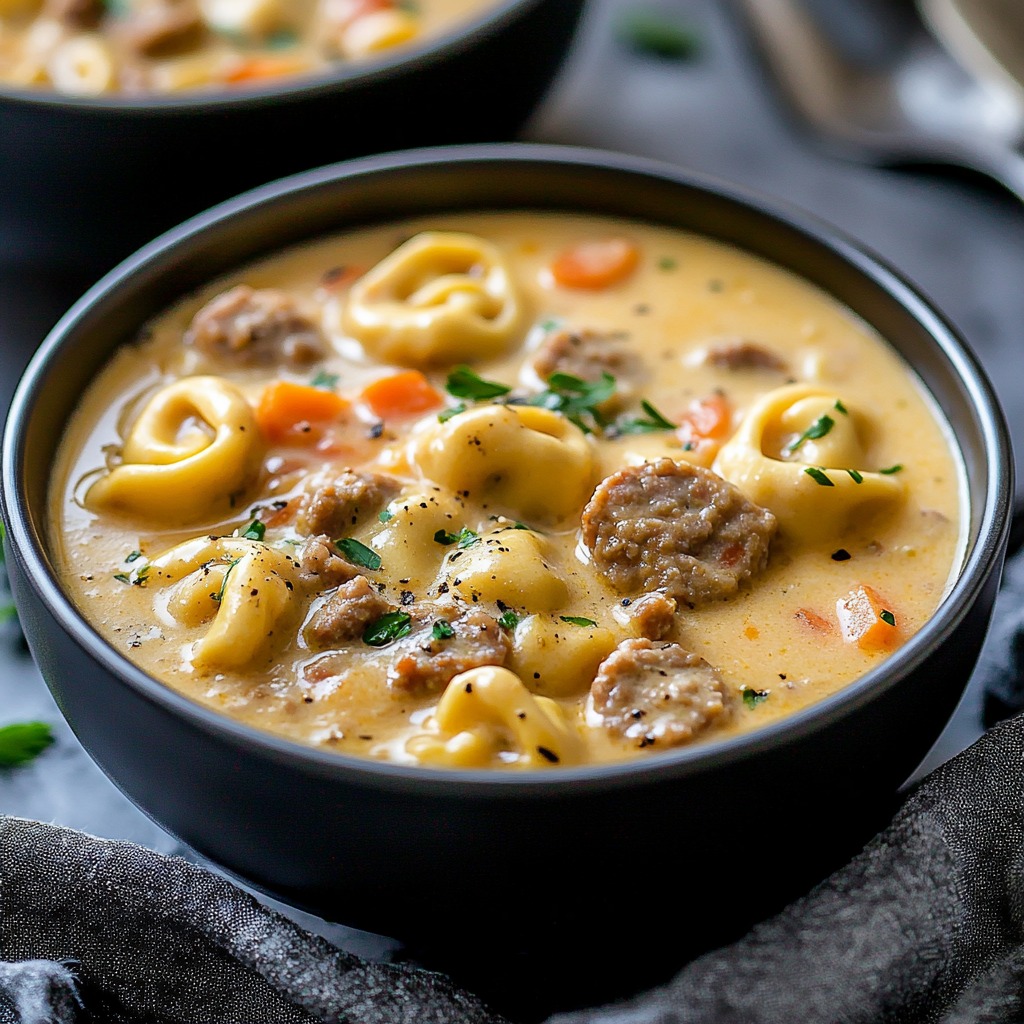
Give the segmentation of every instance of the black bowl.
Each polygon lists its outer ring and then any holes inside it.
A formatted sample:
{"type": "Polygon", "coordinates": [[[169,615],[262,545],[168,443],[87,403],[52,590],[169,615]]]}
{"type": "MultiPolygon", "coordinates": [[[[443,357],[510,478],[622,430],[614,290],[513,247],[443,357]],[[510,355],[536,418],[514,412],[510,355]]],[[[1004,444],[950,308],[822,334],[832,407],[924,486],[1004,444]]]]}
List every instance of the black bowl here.
{"type": "Polygon", "coordinates": [[[569,49],[585,0],[497,0],[478,16],[436,38],[369,62],[342,62],[324,73],[231,92],[191,91],[171,96],[74,98],[49,90],[0,88],[0,239],[21,264],[73,274],[88,284],[154,236],[215,203],[278,177],[354,156],[416,146],[513,139],[550,86],[569,49]]]}
{"type": "MultiPolygon", "coordinates": [[[[720,183],[659,164],[591,151],[511,144],[412,151],[352,161],[274,183],[193,219],[144,248],[89,291],[59,323],[32,361],[14,400],[4,440],[2,513],[8,528],[11,583],[32,651],[64,714],[89,752],[131,799],[191,848],[260,890],[329,919],[403,939],[420,949],[474,950],[482,963],[501,949],[510,973],[495,997],[511,1000],[557,984],[563,1002],[592,1001],[653,979],[681,959],[730,939],[838,866],[889,818],[900,790],[952,715],[979,654],[997,590],[1007,541],[1013,470],[1007,428],[989,383],[972,354],[937,312],[892,269],[825,224],[720,183]],[[694,230],[769,258],[830,292],[889,340],[918,372],[953,426],[966,463],[971,498],[968,548],[960,579],[926,627],[883,664],[829,699],[754,733],[622,764],[522,773],[415,769],[320,752],[253,730],[196,704],[150,678],[113,649],[85,622],[61,588],[46,538],[48,474],[66,422],[86,386],[116,348],[164,305],[238,264],[325,232],[397,217],[454,210],[525,207],[610,213],[694,230]],[[618,967],[595,969],[594,963],[613,955],[618,967]],[[758,870],[768,849],[773,867],[758,870]]],[[[468,970],[469,958],[445,961],[468,970]]]]}

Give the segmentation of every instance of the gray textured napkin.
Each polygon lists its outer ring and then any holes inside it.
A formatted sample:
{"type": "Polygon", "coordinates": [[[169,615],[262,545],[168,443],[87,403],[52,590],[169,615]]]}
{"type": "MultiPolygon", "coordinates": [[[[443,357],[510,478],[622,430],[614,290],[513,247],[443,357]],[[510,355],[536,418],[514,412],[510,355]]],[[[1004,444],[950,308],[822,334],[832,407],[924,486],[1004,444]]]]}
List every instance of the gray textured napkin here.
{"type": "MultiPolygon", "coordinates": [[[[892,822],[849,864],[737,942],[683,965],[669,983],[617,1005],[558,1014],[549,1024],[978,1024],[1018,1024],[1024,1020],[1024,715],[1016,713],[1024,706],[1024,559],[1024,553],[1009,561],[991,632],[978,668],[991,727],[976,743],[926,776],[907,796],[892,822]]],[[[274,912],[218,875],[178,858],[34,821],[0,817],[0,962],[0,1018],[0,1024],[62,1024],[72,1021],[262,1024],[317,1021],[375,1024],[501,1024],[504,1018],[442,975],[413,965],[372,963],[340,950],[274,912]]],[[[594,965],[601,972],[616,971],[615,945],[629,938],[609,936],[607,962],[594,965]]]]}

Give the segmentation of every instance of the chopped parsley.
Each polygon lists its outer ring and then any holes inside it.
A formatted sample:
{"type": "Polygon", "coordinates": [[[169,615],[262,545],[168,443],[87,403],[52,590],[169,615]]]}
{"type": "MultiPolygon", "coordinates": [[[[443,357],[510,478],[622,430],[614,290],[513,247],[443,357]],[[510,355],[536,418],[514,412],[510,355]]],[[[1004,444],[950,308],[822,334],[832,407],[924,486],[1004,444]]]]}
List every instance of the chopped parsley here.
{"type": "Polygon", "coordinates": [[[647,400],[641,400],[641,406],[648,418],[637,417],[632,419],[619,419],[614,425],[614,432],[618,434],[637,434],[676,429],[677,424],[671,422],[662,414],[647,400]]]}
{"type": "Polygon", "coordinates": [[[394,517],[394,513],[388,509],[384,509],[378,513],[378,519],[382,524],[390,521],[394,517]]]}
{"type": "Polygon", "coordinates": [[[469,367],[465,365],[461,365],[454,368],[449,374],[445,385],[448,393],[458,398],[464,398],[474,400],[482,400],[499,397],[506,395],[512,390],[510,386],[497,382],[483,379],[469,367]]]}
{"type": "Polygon", "coordinates": [[[769,697],[770,691],[753,689],[744,687],[741,692],[741,695],[745,705],[752,709],[764,701],[769,697]]]}
{"type": "Polygon", "coordinates": [[[785,447],[785,451],[790,454],[800,448],[806,441],[819,439],[827,435],[835,425],[835,421],[828,414],[822,414],[798,437],[785,447]]]}
{"type": "Polygon", "coordinates": [[[35,758],[54,742],[54,737],[49,724],[37,721],[11,724],[0,728],[0,767],[12,767],[27,763],[35,758]]]}
{"type": "Polygon", "coordinates": [[[834,407],[837,411],[844,415],[848,415],[848,410],[844,405],[841,400],[837,399],[835,402],[834,407]]]}
{"type": "Polygon", "coordinates": [[[466,411],[467,407],[465,403],[458,403],[457,405],[449,407],[438,414],[438,418],[439,422],[443,423],[460,414],[466,411]]]}
{"type": "Polygon", "coordinates": [[[145,586],[148,580],[148,575],[151,567],[147,564],[129,573],[115,573],[114,578],[119,581],[129,585],[140,586],[145,586]]]}
{"type": "Polygon", "coordinates": [[[354,538],[335,539],[334,544],[344,555],[348,560],[354,564],[370,570],[378,570],[383,562],[378,554],[354,538]]]}
{"type": "Polygon", "coordinates": [[[676,269],[678,265],[677,261],[675,258],[668,256],[663,256],[659,258],[657,265],[660,270],[665,271],[670,271],[676,269]]]}
{"type": "Polygon", "coordinates": [[[454,635],[454,629],[447,620],[442,618],[435,621],[432,628],[432,635],[434,639],[439,640],[450,638],[454,635]]]}
{"type": "Polygon", "coordinates": [[[264,538],[266,530],[265,524],[258,519],[254,519],[245,529],[240,535],[240,538],[262,542],[264,538]]]}
{"type": "Polygon", "coordinates": [[[339,375],[320,371],[315,376],[311,382],[311,386],[322,389],[329,390],[334,390],[339,382],[339,375]]]}
{"type": "Polygon", "coordinates": [[[560,620],[567,623],[583,627],[597,627],[597,621],[581,616],[560,616],[560,620]]]}
{"type": "Polygon", "coordinates": [[[598,408],[616,392],[616,379],[605,371],[599,381],[589,382],[573,375],[559,372],[551,375],[547,381],[548,389],[528,398],[527,404],[544,408],[561,413],[587,434],[606,425],[606,420],[598,408]]]}
{"type": "Polygon", "coordinates": [[[17,616],[17,611],[16,606],[12,603],[6,603],[0,606],[0,623],[16,620],[17,616]]]}
{"type": "Polygon", "coordinates": [[[434,535],[434,541],[445,546],[455,544],[462,549],[469,547],[479,541],[479,534],[465,526],[457,534],[441,529],[437,530],[434,535]]]}
{"type": "Polygon", "coordinates": [[[498,619],[499,626],[504,629],[511,631],[515,630],[521,620],[519,615],[511,609],[506,609],[498,619]]]}
{"type": "Polygon", "coordinates": [[[135,561],[142,556],[141,550],[134,550],[125,557],[124,561],[129,564],[135,561]]]}
{"type": "Polygon", "coordinates": [[[863,478],[862,474],[858,471],[854,469],[847,469],[846,471],[849,476],[853,479],[855,483],[859,484],[863,483],[863,478]]]}
{"type": "Polygon", "coordinates": [[[880,474],[891,475],[901,472],[904,468],[902,464],[896,464],[886,468],[879,469],[880,474]]]}
{"type": "Polygon", "coordinates": [[[657,57],[662,59],[683,61],[692,58],[699,49],[698,38],[691,28],[683,22],[659,10],[653,9],[634,9],[626,13],[619,21],[617,35],[622,43],[638,53],[657,57]]]}
{"type": "Polygon", "coordinates": [[[805,467],[804,472],[817,482],[820,486],[826,486],[830,487],[835,486],[833,481],[828,477],[822,469],[815,467],[805,467]]]}
{"type": "Polygon", "coordinates": [[[881,620],[890,626],[895,626],[896,622],[894,614],[890,611],[884,608],[880,613],[881,620]]]}
{"type": "Polygon", "coordinates": [[[381,647],[409,634],[411,630],[411,617],[407,612],[396,611],[387,613],[369,624],[364,631],[362,637],[364,643],[371,646],[381,647]]]}
{"type": "Polygon", "coordinates": [[[268,49],[277,51],[293,48],[298,42],[298,36],[295,31],[288,29],[281,29],[266,37],[265,44],[268,49]]]}

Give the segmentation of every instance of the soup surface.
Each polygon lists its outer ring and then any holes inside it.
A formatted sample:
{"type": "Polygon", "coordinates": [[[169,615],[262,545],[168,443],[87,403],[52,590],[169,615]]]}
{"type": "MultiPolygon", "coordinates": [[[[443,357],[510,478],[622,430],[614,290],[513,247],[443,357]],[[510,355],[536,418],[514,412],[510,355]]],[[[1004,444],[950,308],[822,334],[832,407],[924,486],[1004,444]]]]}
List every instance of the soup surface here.
{"type": "Polygon", "coordinates": [[[109,364],[84,397],[64,442],[52,489],[54,543],[67,588],[87,618],[115,647],[171,688],[250,725],[329,750],[423,765],[528,768],[624,759],[753,730],[834,693],[882,661],[927,621],[955,578],[963,554],[964,473],[949,430],[918,380],[884,342],[837,302],[788,272],[730,247],[674,229],[591,216],[520,212],[461,214],[364,229],[288,251],[223,279],[161,314],[109,364]]]}
{"type": "Polygon", "coordinates": [[[0,0],[0,82],[21,87],[48,87],[69,95],[98,96],[109,94],[169,93],[194,89],[234,89],[323,70],[337,62],[364,60],[442,33],[493,4],[493,0],[116,0],[0,0]]]}

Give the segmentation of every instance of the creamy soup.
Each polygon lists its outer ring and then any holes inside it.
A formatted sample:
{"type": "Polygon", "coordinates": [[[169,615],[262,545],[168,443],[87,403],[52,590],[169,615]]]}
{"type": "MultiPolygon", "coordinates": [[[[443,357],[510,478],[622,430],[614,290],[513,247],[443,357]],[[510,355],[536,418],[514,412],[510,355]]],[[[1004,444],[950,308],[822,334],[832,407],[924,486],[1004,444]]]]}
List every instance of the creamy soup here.
{"type": "Polygon", "coordinates": [[[493,4],[487,0],[0,0],[0,82],[15,86],[51,88],[70,95],[99,96],[108,94],[167,93],[203,88],[234,89],[323,70],[337,62],[365,60],[440,34],[493,4]]]}
{"type": "Polygon", "coordinates": [[[113,359],[84,397],[65,440],[53,484],[53,539],[65,584],[85,616],[115,648],[170,687],[221,713],[305,744],[367,757],[433,766],[538,768],[644,757],[757,729],[834,693],[879,664],[922,626],[945,596],[962,562],[965,478],[949,428],[919,381],[889,346],[839,303],[790,273],[736,249],[677,230],[599,217],[519,212],[451,215],[357,231],[289,251],[240,271],[166,310],[113,359]]]}

